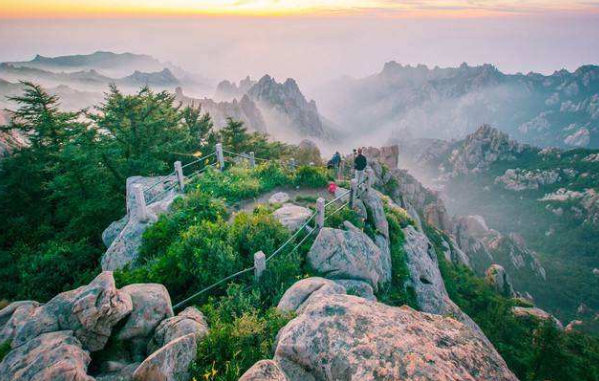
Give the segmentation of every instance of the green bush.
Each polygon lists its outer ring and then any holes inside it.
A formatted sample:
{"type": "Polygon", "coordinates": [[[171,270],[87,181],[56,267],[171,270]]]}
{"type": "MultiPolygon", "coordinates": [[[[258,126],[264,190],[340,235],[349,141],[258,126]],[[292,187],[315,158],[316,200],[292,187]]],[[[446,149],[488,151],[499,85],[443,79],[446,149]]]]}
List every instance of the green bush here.
{"type": "Polygon", "coordinates": [[[11,349],[11,343],[10,341],[6,341],[0,344],[0,362],[2,362],[2,361],[10,351],[11,349]]]}
{"type": "Polygon", "coordinates": [[[304,187],[315,188],[324,187],[328,184],[328,180],[326,168],[313,166],[300,166],[296,171],[294,182],[294,185],[304,187]]]}

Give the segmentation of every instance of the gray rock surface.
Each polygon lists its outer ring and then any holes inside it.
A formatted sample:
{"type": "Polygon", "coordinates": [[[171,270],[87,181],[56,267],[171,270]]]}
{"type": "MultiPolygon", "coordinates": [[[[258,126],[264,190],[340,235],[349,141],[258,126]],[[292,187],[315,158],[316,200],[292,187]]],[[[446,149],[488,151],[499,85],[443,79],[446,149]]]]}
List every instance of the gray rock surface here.
{"type": "Polygon", "coordinates": [[[96,381],[133,381],[133,374],[138,367],[139,367],[140,363],[133,363],[124,366],[120,369],[112,372],[107,373],[103,373],[95,377],[96,381]]]}
{"type": "Polygon", "coordinates": [[[16,301],[18,302],[13,302],[8,305],[0,310],[0,331],[4,327],[7,322],[11,319],[13,314],[19,309],[23,307],[31,308],[38,307],[39,303],[35,301],[16,301]]]}
{"type": "Polygon", "coordinates": [[[209,333],[208,325],[204,316],[196,307],[188,307],[176,316],[165,319],[158,325],[152,338],[148,344],[148,353],[151,353],[170,342],[180,337],[190,334],[195,334],[197,340],[199,341],[209,333]]]}
{"type": "Polygon", "coordinates": [[[536,319],[541,320],[553,321],[558,328],[563,329],[563,324],[556,318],[551,314],[539,308],[535,307],[523,307],[517,306],[512,308],[512,311],[515,316],[522,318],[532,318],[536,319]]]}
{"type": "Polygon", "coordinates": [[[91,360],[89,353],[81,348],[81,343],[73,335],[72,331],[59,331],[40,335],[8,353],[0,365],[0,380],[7,381],[91,381],[95,380],[87,374],[87,367],[91,360]]]}
{"type": "Polygon", "coordinates": [[[286,227],[292,231],[298,230],[311,216],[313,212],[310,209],[292,204],[285,204],[274,212],[273,215],[282,225],[286,227]]]}
{"type": "Polygon", "coordinates": [[[385,272],[384,263],[388,262],[382,258],[382,252],[365,233],[354,231],[346,231],[328,228],[322,228],[308,253],[307,260],[310,266],[326,277],[332,279],[349,279],[366,281],[376,290],[382,282],[391,276],[385,272]]]}
{"type": "MultiPolygon", "coordinates": [[[[401,380],[416,381],[461,380],[516,381],[516,377],[509,371],[504,361],[488,342],[480,338],[478,334],[454,319],[418,312],[406,306],[392,307],[353,296],[336,294],[317,297],[308,304],[302,313],[280,331],[274,359],[280,364],[284,362],[293,363],[318,380],[336,381],[349,380],[363,381],[376,380],[401,380]]],[[[302,378],[289,378],[290,381],[298,381],[302,378]]]]}
{"type": "Polygon", "coordinates": [[[195,359],[197,352],[196,334],[192,333],[173,340],[147,357],[139,366],[133,374],[133,380],[138,381],[160,380],[163,381],[187,381],[189,378],[189,366],[195,359]]]}
{"type": "Polygon", "coordinates": [[[170,296],[164,286],[159,284],[132,284],[122,288],[121,291],[129,295],[132,301],[133,308],[124,325],[118,333],[117,338],[121,340],[126,340],[136,338],[144,338],[151,334],[162,320],[172,317],[173,313],[170,296]]]}
{"type": "Polygon", "coordinates": [[[388,239],[389,237],[389,231],[388,222],[385,215],[384,206],[382,199],[382,195],[374,189],[372,189],[363,193],[360,198],[364,202],[369,216],[372,220],[377,231],[381,234],[388,239]]]}
{"type": "Polygon", "coordinates": [[[18,301],[10,304],[0,311],[0,343],[3,343],[7,341],[11,341],[15,336],[18,329],[24,325],[26,321],[30,318],[35,310],[39,307],[39,303],[34,301],[18,301]]]}
{"type": "Polygon", "coordinates": [[[502,265],[494,264],[487,269],[486,274],[485,280],[500,294],[508,298],[517,297],[515,292],[509,276],[506,272],[502,265]]]}
{"type": "Polygon", "coordinates": [[[261,360],[253,365],[251,368],[246,371],[239,381],[289,381],[287,377],[284,372],[276,361],[272,360],[261,360]]]}
{"type": "Polygon", "coordinates": [[[284,312],[296,312],[301,310],[302,306],[312,298],[317,295],[340,294],[345,294],[346,292],[345,287],[331,280],[319,277],[310,277],[312,278],[303,279],[293,284],[284,294],[277,306],[277,309],[284,312]]]}
{"type": "Polygon", "coordinates": [[[358,296],[365,299],[373,301],[377,300],[373,289],[371,285],[366,282],[355,280],[347,280],[342,279],[334,281],[345,288],[347,294],[352,295],[358,296]]]}
{"type": "Polygon", "coordinates": [[[267,201],[271,204],[281,204],[286,203],[290,200],[290,196],[287,193],[283,192],[277,192],[270,196],[269,200],[267,201]]]}
{"type": "Polygon", "coordinates": [[[110,245],[101,260],[102,269],[112,271],[121,269],[128,265],[134,266],[139,253],[143,234],[147,228],[157,220],[159,215],[164,213],[169,209],[177,194],[177,187],[163,194],[164,189],[177,180],[173,177],[145,177],[135,176],[127,179],[126,192],[127,213],[125,217],[111,224],[105,231],[102,236],[104,243],[110,245]],[[152,188],[146,196],[148,216],[148,221],[144,222],[139,220],[139,211],[136,202],[133,187],[139,184],[147,188],[162,179],[163,183],[152,188]],[[160,196],[153,200],[158,194],[160,196]]]}

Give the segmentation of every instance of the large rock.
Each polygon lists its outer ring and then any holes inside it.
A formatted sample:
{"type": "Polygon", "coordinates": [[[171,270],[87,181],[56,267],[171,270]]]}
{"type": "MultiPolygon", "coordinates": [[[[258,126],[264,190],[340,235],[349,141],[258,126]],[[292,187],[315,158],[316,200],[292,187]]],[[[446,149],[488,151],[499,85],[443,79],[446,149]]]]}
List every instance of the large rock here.
{"type": "Polygon", "coordinates": [[[94,379],[87,375],[87,367],[91,360],[89,353],[81,348],[81,343],[73,335],[72,331],[59,331],[40,335],[8,353],[0,365],[0,380],[7,381],[93,381],[94,379]]]}
{"type": "Polygon", "coordinates": [[[313,213],[310,209],[303,207],[291,204],[285,204],[274,212],[273,215],[282,225],[286,227],[292,231],[296,231],[311,217],[313,213]]]}
{"type": "Polygon", "coordinates": [[[136,338],[144,338],[150,335],[162,320],[173,316],[173,311],[170,296],[168,292],[164,286],[160,284],[132,284],[122,288],[121,291],[127,294],[131,297],[133,308],[124,325],[117,335],[118,339],[125,340],[136,338]]]}
{"type": "Polygon", "coordinates": [[[170,342],[180,337],[193,333],[198,341],[207,335],[209,331],[208,325],[203,314],[199,310],[194,307],[188,307],[176,316],[165,319],[157,327],[153,336],[148,345],[148,353],[151,353],[170,342]]]}
{"type": "Polygon", "coordinates": [[[106,344],[114,326],[122,319],[131,312],[132,304],[130,296],[116,288],[112,272],[101,272],[89,285],[59,294],[44,305],[29,312],[27,320],[20,326],[16,327],[12,344],[13,348],[21,345],[41,334],[61,330],[71,330],[86,350],[95,351],[102,349],[106,344]]]}
{"type": "Polygon", "coordinates": [[[516,296],[516,294],[513,287],[509,276],[501,265],[495,264],[487,268],[485,280],[500,294],[506,297],[512,298],[516,296]]]}
{"type": "Polygon", "coordinates": [[[189,378],[189,367],[195,358],[197,353],[196,334],[192,333],[175,339],[153,353],[143,361],[133,374],[133,380],[140,381],[149,381],[153,380],[168,381],[187,381],[189,378]]]}
{"type": "Polygon", "coordinates": [[[130,364],[124,365],[119,369],[112,372],[103,373],[95,377],[95,381],[129,381],[133,380],[133,375],[136,369],[139,367],[140,363],[134,363],[130,364]]]}
{"type": "Polygon", "coordinates": [[[21,301],[17,302],[13,302],[0,311],[0,344],[8,341],[12,341],[18,329],[24,325],[26,321],[30,318],[35,310],[39,307],[39,303],[34,301],[21,301]]]}
{"type": "Polygon", "coordinates": [[[513,314],[518,317],[523,318],[531,318],[539,320],[552,321],[558,328],[563,329],[563,324],[556,318],[551,314],[539,308],[533,307],[524,307],[516,306],[512,308],[513,314]]]}
{"type": "Polygon", "coordinates": [[[345,288],[347,294],[352,295],[358,296],[365,299],[375,301],[377,300],[372,287],[369,283],[361,281],[355,280],[349,280],[342,279],[334,281],[345,288]]]}
{"type": "Polygon", "coordinates": [[[345,287],[333,281],[328,279],[317,277],[310,277],[312,278],[303,279],[293,284],[284,294],[278,304],[277,309],[284,312],[296,312],[313,297],[318,295],[339,294],[345,294],[346,292],[345,287]]]}
{"type": "Polygon", "coordinates": [[[104,243],[108,244],[108,248],[101,261],[102,269],[112,271],[119,270],[128,265],[135,266],[135,262],[138,257],[143,234],[147,228],[157,220],[159,216],[167,211],[177,195],[177,187],[169,190],[176,180],[174,176],[154,177],[145,177],[135,176],[127,179],[126,192],[126,200],[127,212],[126,216],[110,225],[105,231],[102,236],[104,243]],[[140,212],[135,198],[134,187],[141,184],[147,190],[159,180],[163,181],[146,192],[148,220],[144,222],[140,220],[140,212]]]}
{"type": "Polygon", "coordinates": [[[262,360],[254,364],[250,369],[249,368],[239,380],[240,381],[288,381],[288,379],[284,372],[276,361],[272,360],[262,360]]]}
{"type": "Polygon", "coordinates": [[[384,209],[384,204],[382,200],[382,195],[374,189],[370,189],[370,190],[363,193],[360,198],[364,203],[367,209],[368,215],[372,220],[377,231],[381,234],[388,239],[389,237],[389,228],[388,223],[384,209]]]}
{"type": "Polygon", "coordinates": [[[346,231],[329,228],[322,228],[308,253],[307,259],[310,266],[326,277],[332,279],[350,279],[366,281],[376,290],[385,279],[390,279],[383,264],[388,262],[382,258],[382,252],[366,234],[354,230],[346,231]]]}
{"type": "MultiPolygon", "coordinates": [[[[347,380],[394,380],[423,381],[454,380],[517,381],[516,377],[510,372],[503,360],[491,345],[468,327],[453,319],[419,312],[407,307],[392,307],[353,296],[336,294],[317,297],[305,308],[303,312],[280,331],[274,359],[279,363],[292,362],[318,380],[342,381],[347,380]]],[[[301,379],[288,377],[290,381],[301,379]]]]}
{"type": "Polygon", "coordinates": [[[406,254],[406,260],[410,275],[409,285],[413,288],[419,308],[422,311],[442,315],[451,315],[474,330],[482,337],[485,336],[475,322],[467,315],[449,298],[441,273],[439,269],[437,256],[432,245],[425,234],[417,231],[413,226],[409,226],[403,229],[405,237],[404,249],[406,254]]]}
{"type": "Polygon", "coordinates": [[[273,194],[269,197],[268,203],[273,204],[282,204],[287,203],[290,199],[290,195],[284,192],[278,192],[273,194]]]}

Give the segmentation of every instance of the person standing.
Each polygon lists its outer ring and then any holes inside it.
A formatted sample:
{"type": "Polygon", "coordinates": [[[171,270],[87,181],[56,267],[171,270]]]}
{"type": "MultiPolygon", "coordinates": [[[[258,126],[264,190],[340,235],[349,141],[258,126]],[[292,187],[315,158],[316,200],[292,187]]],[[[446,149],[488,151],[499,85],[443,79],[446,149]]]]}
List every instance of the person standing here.
{"type": "Polygon", "coordinates": [[[364,177],[364,171],[367,165],[367,159],[363,154],[362,148],[359,148],[357,152],[357,156],[355,156],[354,160],[355,178],[359,184],[363,181],[364,177]]]}

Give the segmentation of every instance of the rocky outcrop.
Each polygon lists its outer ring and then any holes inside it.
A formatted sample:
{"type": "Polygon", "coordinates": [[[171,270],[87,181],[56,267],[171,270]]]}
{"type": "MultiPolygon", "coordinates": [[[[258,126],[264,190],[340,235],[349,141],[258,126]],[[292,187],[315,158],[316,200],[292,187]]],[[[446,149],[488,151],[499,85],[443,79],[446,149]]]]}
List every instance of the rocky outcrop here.
{"type": "Polygon", "coordinates": [[[110,225],[102,235],[104,242],[108,248],[101,261],[103,270],[113,271],[121,269],[128,265],[134,266],[139,253],[143,234],[147,228],[157,220],[159,215],[167,211],[177,195],[175,187],[168,191],[176,181],[175,177],[146,177],[135,176],[127,179],[126,194],[126,200],[127,212],[126,216],[110,225]],[[146,192],[145,197],[147,201],[148,221],[140,221],[140,211],[135,199],[134,186],[140,185],[148,189],[162,179],[161,183],[146,192]]]}
{"type": "Polygon", "coordinates": [[[375,301],[377,300],[373,289],[371,285],[366,282],[355,280],[345,280],[341,279],[339,280],[335,280],[336,283],[344,287],[348,295],[354,295],[368,300],[375,301]]]}
{"type": "Polygon", "coordinates": [[[293,284],[285,293],[277,305],[277,309],[284,312],[296,312],[301,310],[302,306],[308,303],[311,298],[319,295],[340,294],[345,294],[346,292],[345,287],[331,280],[318,277],[313,277],[301,280],[293,284]]]}
{"type": "Polygon", "coordinates": [[[531,318],[539,320],[552,321],[558,328],[563,329],[563,324],[559,320],[549,313],[539,308],[533,307],[523,307],[517,306],[512,308],[512,311],[515,316],[522,318],[531,318]]]}
{"type": "Polygon", "coordinates": [[[384,266],[391,261],[383,258],[383,254],[377,245],[364,233],[354,230],[346,231],[329,228],[322,228],[314,242],[308,254],[307,259],[309,265],[327,278],[334,279],[349,279],[365,281],[377,290],[380,285],[390,278],[392,268],[384,266]]]}
{"type": "Polygon", "coordinates": [[[375,160],[385,165],[390,169],[395,169],[398,167],[399,149],[398,145],[392,145],[390,146],[382,147],[378,148],[374,147],[368,147],[363,149],[363,154],[371,161],[375,160]]]}
{"type": "Polygon", "coordinates": [[[195,358],[197,353],[197,341],[195,333],[191,333],[171,341],[161,348],[154,352],[139,365],[133,374],[133,381],[161,380],[168,381],[184,381],[189,379],[189,366],[195,358]]]}
{"type": "Polygon", "coordinates": [[[495,184],[501,184],[506,189],[514,191],[537,190],[541,187],[554,184],[562,180],[559,170],[538,170],[532,171],[517,169],[509,169],[505,171],[504,175],[500,176],[495,179],[495,184]]]}
{"type": "Polygon", "coordinates": [[[334,381],[343,380],[365,380],[391,379],[414,380],[464,380],[513,381],[517,380],[491,345],[468,327],[451,318],[418,312],[406,306],[393,307],[354,296],[334,294],[316,297],[304,308],[303,312],[280,331],[273,362],[262,363],[250,369],[241,380],[253,380],[258,375],[268,375],[260,379],[297,381],[313,379],[334,381]]]}
{"type": "Polygon", "coordinates": [[[84,348],[90,351],[96,351],[103,348],[111,335],[112,329],[119,321],[130,313],[132,308],[132,302],[130,296],[116,288],[113,277],[111,272],[104,272],[99,275],[88,285],[58,295],[42,306],[28,312],[20,322],[15,324],[12,340],[12,348],[16,348],[42,334],[62,330],[70,330],[81,343],[84,348]]]}
{"type": "Polygon", "coordinates": [[[442,245],[444,250],[443,254],[444,254],[446,260],[450,263],[457,265],[466,266],[464,267],[473,268],[470,262],[470,258],[460,249],[454,239],[450,238],[449,241],[443,240],[442,245]]]}
{"type": "Polygon", "coordinates": [[[15,335],[18,328],[20,328],[32,314],[40,305],[38,302],[32,301],[18,301],[10,304],[1,310],[0,311],[0,344],[11,340],[15,335]]]}
{"type": "Polygon", "coordinates": [[[487,269],[486,274],[485,280],[495,289],[495,291],[504,296],[509,298],[516,297],[516,294],[513,287],[509,276],[501,265],[494,264],[487,269]]]}
{"type": "Polygon", "coordinates": [[[292,204],[285,204],[273,213],[273,217],[277,220],[284,226],[292,231],[296,231],[311,217],[313,213],[310,209],[292,204]]]}
{"type": "Polygon", "coordinates": [[[94,379],[87,375],[87,367],[91,360],[88,352],[83,349],[80,341],[75,338],[72,331],[57,331],[43,334],[34,338],[8,353],[0,364],[0,379],[4,381],[33,381],[42,380],[65,381],[93,381],[94,379]]]}
{"type": "Polygon", "coordinates": [[[238,86],[236,83],[225,80],[220,82],[217,86],[215,94],[215,99],[220,100],[229,101],[235,99],[239,99],[243,97],[249,90],[252,86],[257,83],[248,76],[246,78],[240,81],[238,86]]]}
{"type": "Polygon", "coordinates": [[[157,327],[159,323],[165,319],[173,316],[173,312],[170,297],[165,287],[160,284],[132,284],[122,288],[121,291],[130,296],[133,307],[130,314],[126,320],[124,325],[118,333],[117,337],[121,340],[127,340],[135,338],[145,338],[157,327]]]}
{"type": "MultiPolygon", "coordinates": [[[[573,191],[566,188],[561,188],[556,191],[551,193],[546,194],[538,201],[549,202],[555,204],[567,203],[564,206],[572,216],[586,223],[591,224],[596,226],[599,225],[599,193],[594,189],[588,188],[583,191],[573,191]]],[[[560,208],[552,209],[555,211],[564,210],[561,206],[560,208]]]]}
{"type": "Polygon", "coordinates": [[[289,381],[286,375],[277,362],[273,360],[261,360],[255,364],[247,371],[243,375],[238,381],[289,381]]]}
{"type": "Polygon", "coordinates": [[[152,338],[148,345],[148,353],[151,353],[172,341],[188,334],[194,334],[199,341],[208,334],[209,330],[208,325],[204,316],[199,310],[194,307],[188,307],[176,316],[164,319],[160,323],[156,328],[152,338]]]}

